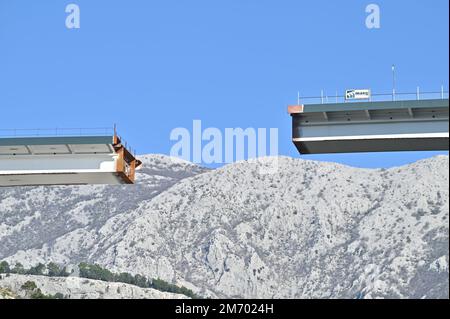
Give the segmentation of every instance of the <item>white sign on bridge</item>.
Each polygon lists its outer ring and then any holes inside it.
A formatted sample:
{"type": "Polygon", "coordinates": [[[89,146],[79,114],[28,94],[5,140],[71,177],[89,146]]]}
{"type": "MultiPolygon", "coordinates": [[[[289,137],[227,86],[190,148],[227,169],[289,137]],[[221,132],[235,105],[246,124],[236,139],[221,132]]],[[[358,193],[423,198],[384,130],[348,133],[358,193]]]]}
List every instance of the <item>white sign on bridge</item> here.
{"type": "Polygon", "coordinates": [[[371,90],[369,89],[354,89],[350,90],[346,90],[345,93],[345,99],[347,100],[351,100],[370,99],[371,97],[371,90]]]}

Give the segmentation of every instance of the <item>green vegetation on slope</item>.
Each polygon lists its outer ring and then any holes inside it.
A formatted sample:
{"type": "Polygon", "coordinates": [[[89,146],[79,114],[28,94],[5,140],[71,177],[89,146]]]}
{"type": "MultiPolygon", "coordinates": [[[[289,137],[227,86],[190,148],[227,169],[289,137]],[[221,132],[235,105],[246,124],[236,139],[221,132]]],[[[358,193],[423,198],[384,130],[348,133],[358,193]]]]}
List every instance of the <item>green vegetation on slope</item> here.
{"type": "MultiPolygon", "coordinates": [[[[159,291],[182,294],[193,299],[201,299],[201,297],[197,295],[191,290],[185,287],[180,287],[160,279],[149,279],[146,277],[138,274],[134,275],[124,272],[118,274],[110,271],[96,264],[80,263],[78,267],[79,269],[79,276],[83,278],[98,280],[108,282],[118,282],[132,285],[144,288],[151,288],[159,291]]],[[[52,277],[66,277],[70,275],[66,268],[58,265],[52,262],[46,265],[41,263],[29,269],[25,269],[22,264],[16,263],[12,269],[6,261],[2,261],[0,264],[0,273],[10,274],[32,275],[36,275],[52,277]]],[[[59,296],[44,296],[37,287],[22,287],[23,289],[27,288],[34,293],[33,299],[44,299],[44,297],[61,297],[59,296]]],[[[29,285],[33,285],[30,281],[29,285]]]]}
{"type": "Polygon", "coordinates": [[[0,287],[0,299],[18,299],[19,297],[12,291],[8,288],[4,288],[0,287]]]}
{"type": "Polygon", "coordinates": [[[63,299],[66,297],[60,293],[54,294],[56,295],[49,295],[43,294],[41,290],[39,289],[34,281],[28,281],[23,284],[21,288],[25,291],[26,291],[26,295],[31,299],[63,299]]]}
{"type": "Polygon", "coordinates": [[[2,261],[0,264],[0,273],[8,274],[9,273],[13,274],[28,275],[33,275],[55,277],[66,277],[70,275],[70,274],[65,267],[63,268],[52,262],[46,265],[41,263],[29,269],[25,269],[21,263],[16,263],[12,269],[6,261],[2,261]]]}
{"type": "Polygon", "coordinates": [[[180,287],[169,283],[160,279],[149,279],[146,277],[138,274],[134,276],[125,272],[118,274],[112,272],[96,264],[92,265],[84,263],[79,264],[80,277],[104,281],[111,282],[119,282],[134,285],[143,288],[152,288],[160,291],[173,293],[182,294],[194,299],[200,299],[200,297],[193,293],[193,291],[185,287],[180,287]]]}

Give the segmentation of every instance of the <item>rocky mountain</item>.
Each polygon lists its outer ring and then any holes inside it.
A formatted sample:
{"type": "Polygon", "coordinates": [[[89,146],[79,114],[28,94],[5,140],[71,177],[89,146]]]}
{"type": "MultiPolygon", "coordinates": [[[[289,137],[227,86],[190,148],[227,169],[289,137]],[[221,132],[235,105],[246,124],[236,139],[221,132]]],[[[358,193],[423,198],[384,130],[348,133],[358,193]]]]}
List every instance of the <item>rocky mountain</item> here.
{"type": "Polygon", "coordinates": [[[39,290],[45,295],[49,295],[53,296],[59,294],[65,298],[72,299],[186,299],[187,297],[183,295],[168,293],[152,289],[146,289],[135,286],[122,283],[106,282],[76,277],[66,277],[62,278],[11,274],[12,275],[0,275],[0,285],[3,290],[3,295],[0,290],[0,299],[8,299],[27,298],[30,292],[29,289],[23,288],[26,283],[34,283],[39,290]]]}
{"type": "Polygon", "coordinates": [[[187,287],[202,295],[214,297],[297,298],[449,298],[449,292],[449,180],[449,156],[439,156],[399,168],[371,170],[283,157],[235,163],[216,170],[207,170],[191,164],[156,155],[143,156],[144,169],[140,171],[137,186],[91,186],[0,189],[0,258],[13,264],[18,261],[27,266],[53,261],[60,264],[71,264],[81,262],[97,263],[114,271],[125,271],[162,279],[187,287]],[[270,173],[274,160],[279,171],[270,173]]]}
{"type": "Polygon", "coordinates": [[[161,155],[142,156],[144,168],[138,173],[139,184],[131,186],[105,186],[101,185],[89,186],[0,188],[0,260],[12,255],[21,256],[20,259],[25,266],[31,266],[46,260],[49,254],[57,263],[65,264],[71,261],[95,260],[95,253],[111,243],[114,239],[120,240],[121,233],[117,231],[127,229],[128,223],[132,222],[134,213],[141,203],[149,200],[168,189],[183,179],[207,171],[195,165],[161,155]],[[38,250],[39,254],[35,255],[29,253],[38,250]],[[106,236],[110,241],[103,241],[106,236]]]}

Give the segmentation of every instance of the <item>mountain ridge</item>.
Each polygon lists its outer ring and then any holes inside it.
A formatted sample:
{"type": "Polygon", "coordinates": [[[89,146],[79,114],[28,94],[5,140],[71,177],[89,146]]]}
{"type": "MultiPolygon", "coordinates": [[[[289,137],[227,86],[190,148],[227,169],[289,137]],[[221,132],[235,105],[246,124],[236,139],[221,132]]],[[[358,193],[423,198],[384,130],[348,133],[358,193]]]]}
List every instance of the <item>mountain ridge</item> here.
{"type": "Polygon", "coordinates": [[[281,157],[267,158],[263,161],[243,161],[212,170],[202,168],[192,163],[176,161],[161,155],[149,155],[144,158],[144,168],[139,173],[138,184],[127,198],[120,193],[130,189],[104,186],[44,188],[58,198],[61,192],[70,194],[69,203],[34,205],[40,188],[30,188],[24,193],[17,190],[0,190],[0,259],[30,263],[54,261],[62,264],[83,261],[96,262],[115,271],[132,271],[182,285],[204,296],[216,297],[293,298],[399,298],[448,296],[448,156],[440,156],[403,166],[386,169],[361,169],[334,163],[327,163],[281,157]],[[41,229],[49,230],[43,221],[65,219],[60,225],[71,230],[50,240],[40,237],[41,229]],[[14,246],[10,241],[14,232],[27,237],[27,228],[38,234],[39,244],[14,246]],[[261,175],[261,169],[269,160],[278,162],[278,173],[261,175]],[[18,219],[10,218],[17,197],[24,207],[18,219]],[[58,211],[46,219],[40,206],[58,211]],[[96,217],[95,210],[107,215],[103,218],[96,217]],[[71,225],[72,218],[78,222],[77,227],[71,225]],[[425,277],[430,283],[422,284],[425,277]]]}

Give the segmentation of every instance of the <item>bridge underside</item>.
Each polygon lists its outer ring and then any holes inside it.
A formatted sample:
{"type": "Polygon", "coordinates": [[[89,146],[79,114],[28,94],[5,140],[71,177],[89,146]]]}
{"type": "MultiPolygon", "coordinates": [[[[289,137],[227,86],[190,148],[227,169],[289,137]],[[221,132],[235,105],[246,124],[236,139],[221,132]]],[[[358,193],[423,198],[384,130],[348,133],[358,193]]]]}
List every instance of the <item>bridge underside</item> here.
{"type": "Polygon", "coordinates": [[[448,131],[449,107],[448,99],[436,100],[381,102],[348,103],[290,106],[288,110],[292,117],[293,131],[293,141],[301,154],[340,153],[368,152],[407,151],[424,151],[449,150],[449,135],[448,131]]]}

